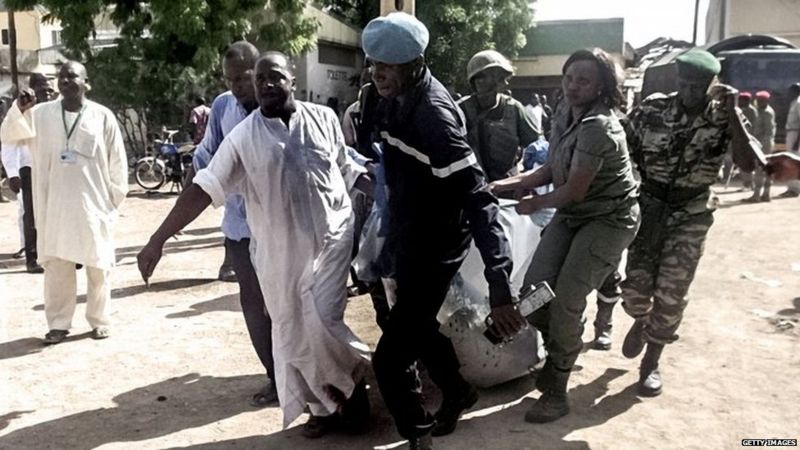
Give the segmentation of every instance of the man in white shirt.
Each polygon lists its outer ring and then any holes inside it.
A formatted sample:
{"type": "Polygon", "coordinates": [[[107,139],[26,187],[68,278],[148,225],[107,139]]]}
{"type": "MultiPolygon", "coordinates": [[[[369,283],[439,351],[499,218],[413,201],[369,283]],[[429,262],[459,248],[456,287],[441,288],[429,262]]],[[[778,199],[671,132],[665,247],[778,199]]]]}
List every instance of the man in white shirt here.
{"type": "MultiPolygon", "coordinates": [[[[23,224],[24,248],[26,260],[26,269],[28,273],[43,273],[44,269],[38,264],[36,245],[37,241],[33,203],[31,164],[31,154],[26,144],[3,143],[3,149],[0,154],[9,179],[9,186],[12,191],[21,195],[23,210],[22,220],[23,224]]],[[[54,91],[50,85],[49,81],[42,73],[32,73],[29,78],[29,88],[33,90],[37,103],[43,103],[50,100],[53,96],[54,91]]]]}
{"type": "Polygon", "coordinates": [[[528,116],[537,129],[541,131],[542,129],[544,116],[546,115],[542,106],[540,98],[537,93],[533,93],[531,97],[531,102],[525,106],[525,110],[528,116]]]}
{"type": "Polygon", "coordinates": [[[44,284],[44,301],[49,330],[44,341],[47,345],[63,341],[69,332],[76,304],[76,263],[85,266],[88,280],[86,315],[94,340],[107,338],[109,320],[105,309],[111,293],[110,271],[115,262],[115,251],[112,237],[118,209],[128,192],[128,165],[122,135],[115,117],[109,109],[85,98],[88,88],[86,70],[80,62],[68,61],[60,69],[57,82],[62,99],[37,105],[31,92],[13,105],[0,129],[0,137],[4,143],[27,143],[32,157],[33,208],[38,225],[37,247],[39,260],[45,267],[44,284]]]}

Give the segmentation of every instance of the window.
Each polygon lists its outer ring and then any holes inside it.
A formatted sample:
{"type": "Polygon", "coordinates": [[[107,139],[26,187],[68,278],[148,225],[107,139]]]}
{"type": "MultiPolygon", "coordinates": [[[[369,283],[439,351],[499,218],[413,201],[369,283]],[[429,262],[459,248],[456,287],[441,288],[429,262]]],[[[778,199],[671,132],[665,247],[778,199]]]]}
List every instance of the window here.
{"type": "Polygon", "coordinates": [[[4,45],[9,45],[10,40],[9,37],[9,30],[7,29],[2,29],[1,34],[0,42],[4,45]]]}
{"type": "Polygon", "coordinates": [[[318,50],[319,54],[318,61],[321,64],[325,64],[349,67],[356,67],[356,51],[352,49],[343,47],[320,43],[318,46],[318,50]]]}
{"type": "Polygon", "coordinates": [[[52,41],[51,41],[53,46],[61,44],[61,31],[59,30],[52,30],[51,33],[52,41]]]}

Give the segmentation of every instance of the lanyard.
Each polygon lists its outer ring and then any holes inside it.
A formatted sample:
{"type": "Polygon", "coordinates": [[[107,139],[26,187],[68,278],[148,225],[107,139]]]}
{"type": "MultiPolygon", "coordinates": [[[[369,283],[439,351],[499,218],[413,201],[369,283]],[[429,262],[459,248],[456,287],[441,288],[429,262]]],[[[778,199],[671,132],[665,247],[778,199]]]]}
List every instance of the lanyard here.
{"type": "Polygon", "coordinates": [[[85,105],[83,105],[78,115],[73,123],[71,128],[68,130],[66,119],[65,110],[62,103],[62,120],[66,136],[67,144],[68,144],[70,138],[74,132],[80,120],[85,109],[85,105]]]}

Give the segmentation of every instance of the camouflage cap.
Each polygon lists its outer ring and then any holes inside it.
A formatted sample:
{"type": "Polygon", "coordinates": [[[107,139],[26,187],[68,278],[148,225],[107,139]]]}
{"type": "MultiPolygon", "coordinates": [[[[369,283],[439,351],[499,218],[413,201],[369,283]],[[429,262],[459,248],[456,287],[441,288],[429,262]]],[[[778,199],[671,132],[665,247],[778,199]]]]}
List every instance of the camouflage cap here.
{"type": "Polygon", "coordinates": [[[680,77],[688,79],[698,79],[703,80],[712,78],[720,72],[721,68],[720,63],[714,55],[704,50],[694,48],[682,54],[676,58],[678,73],[680,77]]]}

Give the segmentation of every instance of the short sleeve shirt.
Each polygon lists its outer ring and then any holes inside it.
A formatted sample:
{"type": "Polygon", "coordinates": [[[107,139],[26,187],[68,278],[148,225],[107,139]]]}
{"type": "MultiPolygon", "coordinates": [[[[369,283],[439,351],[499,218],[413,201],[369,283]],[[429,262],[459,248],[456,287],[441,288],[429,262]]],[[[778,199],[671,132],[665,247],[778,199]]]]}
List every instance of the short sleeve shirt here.
{"type": "Polygon", "coordinates": [[[603,217],[624,226],[634,225],[637,219],[633,208],[636,203],[637,191],[637,183],[634,177],[623,128],[615,114],[605,106],[597,105],[581,117],[572,120],[570,108],[563,103],[556,114],[551,137],[548,161],[552,171],[554,187],[558,188],[566,183],[571,169],[577,167],[590,170],[595,173],[595,177],[589,187],[584,200],[559,209],[560,214],[569,218],[583,219],[603,217]]]}

